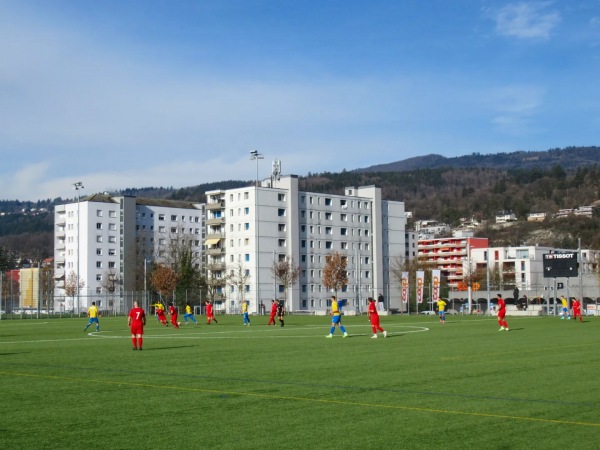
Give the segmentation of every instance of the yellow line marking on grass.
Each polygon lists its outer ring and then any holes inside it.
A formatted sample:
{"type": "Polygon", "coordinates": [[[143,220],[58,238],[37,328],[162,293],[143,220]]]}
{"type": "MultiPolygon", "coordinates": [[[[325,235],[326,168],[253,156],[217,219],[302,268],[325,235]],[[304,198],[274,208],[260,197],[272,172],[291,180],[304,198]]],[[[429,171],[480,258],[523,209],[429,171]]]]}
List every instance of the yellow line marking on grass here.
{"type": "Polygon", "coordinates": [[[102,384],[154,389],[158,388],[168,390],[238,396],[254,397],[273,400],[280,400],[314,402],[326,404],[335,404],[349,406],[356,406],[372,408],[383,408],[395,410],[411,411],[427,413],[448,414],[499,419],[578,426],[595,427],[600,427],[600,423],[539,418],[522,416],[513,416],[500,414],[471,412],[406,406],[337,400],[303,397],[283,396],[259,393],[230,391],[211,389],[156,384],[136,383],[129,382],[58,376],[13,372],[0,371],[0,375],[25,377],[52,380],[102,384]]]}

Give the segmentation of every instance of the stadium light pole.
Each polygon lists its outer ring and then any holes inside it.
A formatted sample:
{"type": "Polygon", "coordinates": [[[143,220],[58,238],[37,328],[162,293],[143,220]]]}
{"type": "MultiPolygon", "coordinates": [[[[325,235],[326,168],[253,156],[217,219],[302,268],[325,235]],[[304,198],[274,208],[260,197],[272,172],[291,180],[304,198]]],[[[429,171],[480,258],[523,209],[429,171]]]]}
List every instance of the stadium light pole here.
{"type": "Polygon", "coordinates": [[[259,287],[260,273],[260,250],[259,241],[260,237],[259,230],[258,203],[258,163],[260,159],[264,159],[264,156],[256,150],[252,150],[250,153],[250,160],[255,160],[256,162],[255,196],[255,230],[256,239],[255,237],[256,247],[256,299],[255,311],[258,312],[259,304],[260,291],[259,287]]]}
{"type": "Polygon", "coordinates": [[[77,193],[77,251],[76,274],[77,303],[77,313],[79,317],[80,311],[80,253],[80,190],[84,189],[83,182],[79,181],[72,184],[77,193]]]}

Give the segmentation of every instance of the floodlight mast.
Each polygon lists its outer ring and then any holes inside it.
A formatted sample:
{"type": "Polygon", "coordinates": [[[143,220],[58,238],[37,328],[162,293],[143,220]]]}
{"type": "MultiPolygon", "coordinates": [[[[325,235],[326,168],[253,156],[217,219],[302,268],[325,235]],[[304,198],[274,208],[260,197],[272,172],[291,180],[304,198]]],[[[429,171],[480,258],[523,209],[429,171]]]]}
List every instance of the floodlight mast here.
{"type": "Polygon", "coordinates": [[[80,272],[80,190],[84,189],[83,182],[79,181],[72,184],[77,193],[77,248],[76,277],[77,303],[77,314],[80,315],[80,278],[79,280],[80,272]]]}
{"type": "Polygon", "coordinates": [[[259,284],[260,276],[259,277],[260,269],[260,247],[259,242],[260,236],[259,229],[258,206],[258,186],[259,188],[258,164],[259,160],[264,159],[263,154],[259,153],[258,150],[252,150],[250,153],[250,160],[255,160],[256,162],[255,196],[255,215],[254,219],[255,225],[256,260],[256,289],[255,310],[257,313],[259,312],[260,296],[259,284]]]}

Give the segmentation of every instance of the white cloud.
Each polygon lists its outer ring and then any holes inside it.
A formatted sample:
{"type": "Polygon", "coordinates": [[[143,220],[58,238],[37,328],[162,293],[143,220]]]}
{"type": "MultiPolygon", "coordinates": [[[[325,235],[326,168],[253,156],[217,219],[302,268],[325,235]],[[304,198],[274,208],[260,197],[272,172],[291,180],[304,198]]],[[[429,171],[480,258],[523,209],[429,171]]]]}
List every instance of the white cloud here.
{"type": "Polygon", "coordinates": [[[497,132],[504,134],[515,136],[522,136],[537,132],[537,130],[534,119],[539,112],[544,100],[545,93],[545,89],[535,86],[518,86],[514,85],[495,89],[487,93],[489,105],[493,115],[491,122],[497,132]]]}
{"type": "Polygon", "coordinates": [[[502,35],[526,39],[549,39],[552,31],[561,21],[561,15],[556,11],[548,11],[551,2],[533,2],[529,3],[514,3],[506,5],[497,11],[495,16],[496,26],[496,31],[502,35]]]}

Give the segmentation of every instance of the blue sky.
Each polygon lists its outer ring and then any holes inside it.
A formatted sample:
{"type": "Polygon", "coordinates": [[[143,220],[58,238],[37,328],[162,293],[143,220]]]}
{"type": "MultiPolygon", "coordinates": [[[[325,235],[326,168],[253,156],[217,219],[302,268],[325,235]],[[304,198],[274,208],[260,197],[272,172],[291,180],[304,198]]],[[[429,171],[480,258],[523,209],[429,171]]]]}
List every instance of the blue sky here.
{"type": "Polygon", "coordinates": [[[72,182],[83,181],[86,194],[129,187],[181,187],[229,179],[255,179],[256,163],[249,160],[249,152],[256,148],[266,159],[259,161],[259,176],[269,176],[273,159],[280,159],[284,174],[349,170],[434,153],[453,157],[467,154],[543,150],[574,145],[599,145],[600,118],[600,0],[517,2],[478,0],[331,1],[243,0],[194,1],[162,0],[0,0],[0,199],[32,200],[73,196],[72,182]]]}

